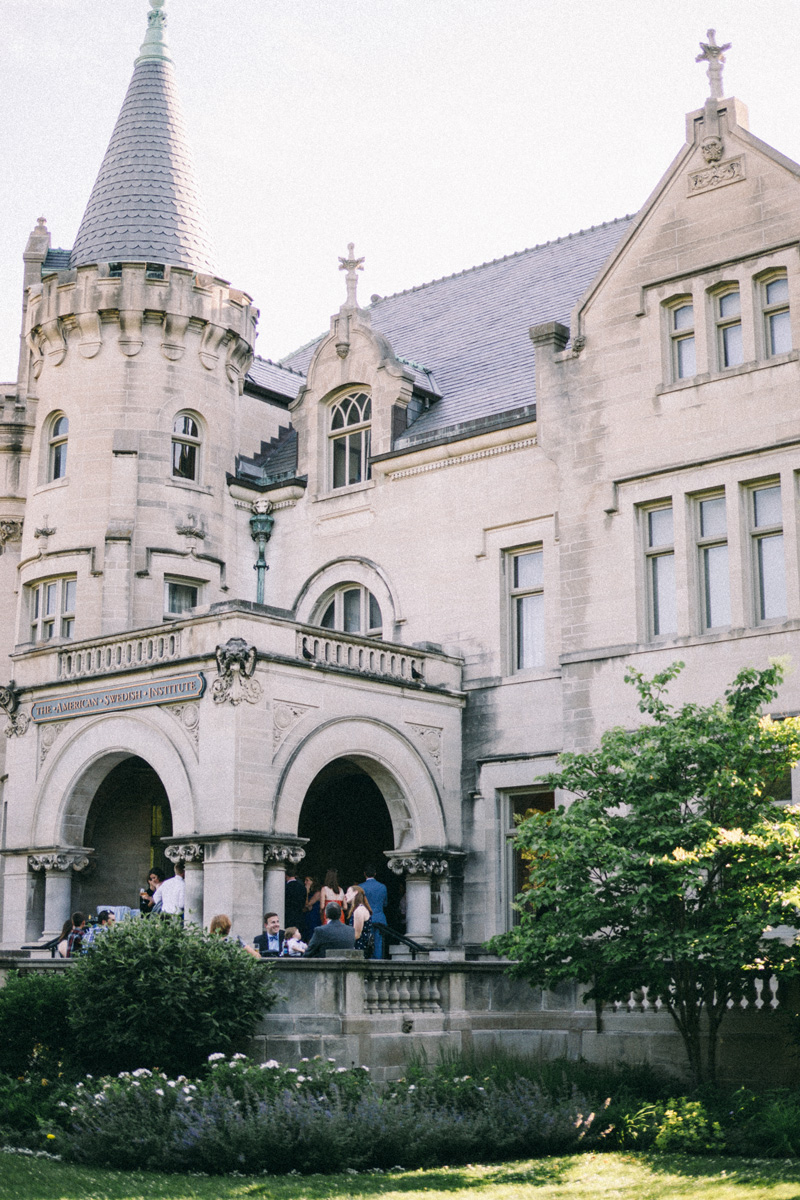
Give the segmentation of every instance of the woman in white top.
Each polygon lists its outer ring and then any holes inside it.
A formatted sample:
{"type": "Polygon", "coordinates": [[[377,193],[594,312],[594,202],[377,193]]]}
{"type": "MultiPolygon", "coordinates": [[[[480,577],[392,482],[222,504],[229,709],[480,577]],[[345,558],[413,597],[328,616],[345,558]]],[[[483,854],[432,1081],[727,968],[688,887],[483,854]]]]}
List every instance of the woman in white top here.
{"type": "Polygon", "coordinates": [[[341,922],[344,922],[344,914],[343,910],[346,899],[345,894],[339,883],[337,869],[329,868],[326,874],[325,879],[320,895],[320,911],[324,924],[328,924],[328,919],[325,915],[327,905],[331,903],[337,903],[342,910],[341,922]]]}

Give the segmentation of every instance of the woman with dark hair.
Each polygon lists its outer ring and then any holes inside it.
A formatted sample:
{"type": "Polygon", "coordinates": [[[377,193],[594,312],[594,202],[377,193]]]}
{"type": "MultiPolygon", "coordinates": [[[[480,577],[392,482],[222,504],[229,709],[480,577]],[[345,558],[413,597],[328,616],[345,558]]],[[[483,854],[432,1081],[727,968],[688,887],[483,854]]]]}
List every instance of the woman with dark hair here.
{"type": "Polygon", "coordinates": [[[159,870],[154,868],[149,871],[147,886],[140,891],[139,896],[139,908],[142,915],[149,915],[152,911],[154,901],[153,897],[156,890],[164,880],[164,874],[159,870]]]}
{"type": "Polygon", "coordinates": [[[320,909],[320,901],[321,889],[317,880],[309,875],[305,877],[306,900],[303,909],[303,915],[301,923],[301,933],[304,941],[309,943],[315,929],[322,924],[320,909]]]}
{"type": "MultiPolygon", "coordinates": [[[[328,919],[326,913],[327,906],[332,903],[338,904],[343,911],[346,897],[344,891],[339,883],[337,869],[329,868],[325,877],[325,881],[320,894],[320,910],[323,915],[323,924],[328,924],[328,919]]],[[[344,922],[344,914],[342,910],[341,921],[344,922]]]]}
{"type": "Polygon", "coordinates": [[[365,958],[371,958],[374,950],[374,935],[372,927],[372,909],[362,888],[357,885],[353,885],[348,890],[346,897],[348,907],[346,923],[353,927],[355,939],[355,949],[362,950],[365,958]]]}

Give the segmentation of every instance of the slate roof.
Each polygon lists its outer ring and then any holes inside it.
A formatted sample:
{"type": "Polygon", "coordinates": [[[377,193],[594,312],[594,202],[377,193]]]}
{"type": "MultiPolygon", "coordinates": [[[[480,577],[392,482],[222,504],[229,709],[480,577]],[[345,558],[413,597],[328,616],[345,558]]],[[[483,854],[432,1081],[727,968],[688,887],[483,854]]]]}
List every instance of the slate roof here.
{"type": "Polygon", "coordinates": [[[247,375],[247,380],[255,384],[258,388],[289,400],[295,399],[300,389],[305,384],[305,376],[284,366],[275,363],[271,360],[256,356],[247,375]]]}
{"type": "Polygon", "coordinates": [[[175,84],[173,64],[167,58],[138,61],[96,181],[93,187],[70,258],[70,267],[105,261],[145,261],[182,266],[204,273],[216,274],[213,248],[199,196],[175,84]]]}
{"type": "Polygon", "coordinates": [[[295,478],[297,466],[297,432],[293,428],[281,427],[277,436],[268,442],[262,442],[259,451],[251,457],[238,455],[236,461],[236,476],[242,479],[255,481],[263,485],[283,479],[295,478]]]}
{"type": "Polygon", "coordinates": [[[69,269],[71,251],[69,249],[55,248],[50,247],[48,250],[44,261],[42,265],[42,274],[69,269]]]}
{"type": "MultiPolygon", "coordinates": [[[[397,447],[453,435],[465,426],[476,429],[533,413],[535,398],[534,350],[528,335],[529,326],[553,320],[569,325],[571,310],[629,228],[634,218],[627,216],[372,302],[369,310],[373,327],[387,338],[395,353],[432,373],[442,397],[423,412],[396,443],[397,447]]],[[[305,372],[320,338],[283,359],[281,365],[305,372]]]]}

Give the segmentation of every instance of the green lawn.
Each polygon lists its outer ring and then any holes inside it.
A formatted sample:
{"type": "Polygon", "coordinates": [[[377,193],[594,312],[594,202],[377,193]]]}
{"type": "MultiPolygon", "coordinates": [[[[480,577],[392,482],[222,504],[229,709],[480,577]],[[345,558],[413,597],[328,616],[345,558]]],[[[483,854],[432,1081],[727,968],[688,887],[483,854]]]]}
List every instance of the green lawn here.
{"type": "Polygon", "coordinates": [[[0,1200],[237,1200],[252,1197],[287,1200],[428,1200],[437,1194],[457,1200],[580,1200],[770,1200],[800,1200],[800,1160],[755,1160],[667,1155],[586,1154],[490,1166],[442,1168],[436,1170],[374,1174],[294,1177],[183,1177],[82,1168],[45,1160],[0,1153],[0,1200]]]}

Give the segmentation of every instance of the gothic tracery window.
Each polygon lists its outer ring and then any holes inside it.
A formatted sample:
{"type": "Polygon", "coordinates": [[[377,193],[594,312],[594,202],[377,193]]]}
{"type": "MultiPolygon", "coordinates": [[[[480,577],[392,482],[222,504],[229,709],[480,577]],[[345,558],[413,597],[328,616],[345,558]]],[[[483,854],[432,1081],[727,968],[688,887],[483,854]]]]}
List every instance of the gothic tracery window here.
{"type": "Polygon", "coordinates": [[[336,489],[357,484],[370,479],[370,437],[371,403],[369,395],[362,391],[354,391],[339,399],[330,410],[330,458],[331,488],[336,489]]]}

